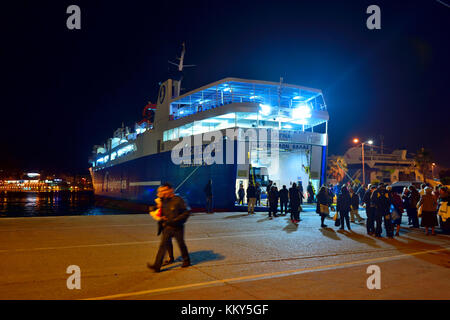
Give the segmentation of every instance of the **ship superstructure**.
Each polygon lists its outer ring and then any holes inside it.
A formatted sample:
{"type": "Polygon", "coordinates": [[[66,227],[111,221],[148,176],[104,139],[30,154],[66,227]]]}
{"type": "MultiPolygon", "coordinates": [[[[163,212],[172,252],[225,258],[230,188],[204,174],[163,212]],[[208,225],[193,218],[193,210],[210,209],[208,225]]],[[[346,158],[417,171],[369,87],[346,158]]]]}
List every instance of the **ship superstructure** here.
{"type": "Polygon", "coordinates": [[[156,105],[148,105],[144,111],[148,113],[146,120],[135,124],[134,128],[122,127],[115,131],[114,136],[101,146],[96,146],[91,161],[91,173],[96,194],[150,203],[154,200],[156,188],[165,181],[171,182],[188,201],[192,207],[204,207],[204,199],[203,188],[211,178],[213,182],[214,204],[215,208],[231,209],[235,206],[236,190],[241,183],[246,187],[250,179],[264,187],[269,179],[279,186],[288,185],[293,182],[302,183],[305,191],[309,181],[317,189],[325,180],[325,167],[327,148],[327,126],[329,118],[322,92],[316,89],[283,83],[233,78],[226,78],[178,96],[180,81],[170,79],[161,84],[156,105]],[[226,137],[226,129],[258,129],[277,130],[279,139],[279,161],[279,165],[276,169],[258,162],[260,149],[247,147],[246,163],[205,164],[207,163],[185,165],[172,163],[171,150],[184,138],[190,137],[194,139],[206,133],[220,132],[224,139],[224,144],[236,144],[242,136],[226,137]]]}

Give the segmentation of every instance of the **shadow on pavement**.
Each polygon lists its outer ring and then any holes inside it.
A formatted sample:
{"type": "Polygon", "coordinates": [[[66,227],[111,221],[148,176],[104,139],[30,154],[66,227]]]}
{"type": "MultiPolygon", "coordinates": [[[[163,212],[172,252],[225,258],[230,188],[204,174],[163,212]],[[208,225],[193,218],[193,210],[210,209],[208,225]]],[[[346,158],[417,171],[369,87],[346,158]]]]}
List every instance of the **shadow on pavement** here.
{"type": "MultiPolygon", "coordinates": [[[[226,257],[218,253],[214,253],[214,251],[212,250],[200,250],[202,251],[198,251],[190,252],[189,254],[191,262],[191,265],[195,265],[210,261],[218,260],[222,260],[226,257]]],[[[178,257],[175,259],[175,263],[170,265],[166,267],[161,271],[166,271],[180,267],[182,262],[182,257],[178,257]]]]}
{"type": "Polygon", "coordinates": [[[212,250],[200,250],[202,251],[198,251],[192,252],[190,253],[190,257],[192,265],[200,264],[200,263],[217,260],[222,260],[226,257],[218,253],[216,253],[212,250]]]}
{"type": "Polygon", "coordinates": [[[222,219],[230,219],[243,217],[248,216],[250,215],[246,213],[244,214],[242,214],[227,216],[222,219]]]}
{"type": "Polygon", "coordinates": [[[369,236],[366,236],[366,235],[354,232],[342,232],[342,234],[351,239],[361,243],[366,244],[372,247],[376,248],[380,248],[382,246],[377,245],[375,239],[369,236]]]}
{"type": "Polygon", "coordinates": [[[329,238],[333,240],[341,240],[337,235],[334,229],[329,227],[325,228],[321,228],[319,229],[320,231],[324,236],[329,238]]]}
{"type": "Polygon", "coordinates": [[[297,231],[298,227],[299,226],[290,222],[289,223],[289,224],[284,227],[283,230],[284,231],[288,233],[291,233],[297,231]]]}

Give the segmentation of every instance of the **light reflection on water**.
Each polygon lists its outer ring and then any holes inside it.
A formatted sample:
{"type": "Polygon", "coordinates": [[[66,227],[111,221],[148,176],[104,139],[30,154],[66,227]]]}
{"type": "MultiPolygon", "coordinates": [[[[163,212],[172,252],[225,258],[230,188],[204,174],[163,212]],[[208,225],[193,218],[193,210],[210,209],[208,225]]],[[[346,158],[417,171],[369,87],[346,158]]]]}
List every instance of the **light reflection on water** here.
{"type": "Polygon", "coordinates": [[[126,212],[120,210],[101,207],[96,205],[95,197],[92,192],[62,192],[40,193],[31,193],[10,192],[6,193],[0,193],[0,217],[22,217],[45,216],[87,215],[125,214],[126,212]]]}

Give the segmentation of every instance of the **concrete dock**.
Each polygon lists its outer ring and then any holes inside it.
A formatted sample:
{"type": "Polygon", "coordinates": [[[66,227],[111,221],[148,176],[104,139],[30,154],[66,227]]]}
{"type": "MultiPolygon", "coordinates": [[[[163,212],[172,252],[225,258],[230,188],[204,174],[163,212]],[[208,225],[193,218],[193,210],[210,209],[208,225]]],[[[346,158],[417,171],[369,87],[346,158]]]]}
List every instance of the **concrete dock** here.
{"type": "Polygon", "coordinates": [[[402,228],[400,235],[393,240],[385,238],[379,239],[366,235],[365,225],[352,223],[352,232],[338,230],[330,219],[325,221],[329,228],[320,229],[320,218],[311,207],[305,206],[307,211],[301,214],[301,221],[297,227],[290,222],[287,215],[269,220],[266,213],[247,214],[242,212],[195,214],[188,221],[186,227],[186,240],[193,266],[181,270],[181,259],[177,245],[174,240],[176,263],[163,268],[162,273],[152,273],[146,266],[147,262],[153,262],[159,243],[156,223],[146,214],[91,216],[14,218],[0,218],[0,299],[257,299],[450,299],[450,235],[425,236],[423,229],[402,228]],[[371,265],[379,266],[381,273],[381,289],[367,289],[367,268],[371,265]],[[81,275],[81,289],[68,289],[67,280],[71,274],[65,272],[70,265],[80,266],[81,275]]]}

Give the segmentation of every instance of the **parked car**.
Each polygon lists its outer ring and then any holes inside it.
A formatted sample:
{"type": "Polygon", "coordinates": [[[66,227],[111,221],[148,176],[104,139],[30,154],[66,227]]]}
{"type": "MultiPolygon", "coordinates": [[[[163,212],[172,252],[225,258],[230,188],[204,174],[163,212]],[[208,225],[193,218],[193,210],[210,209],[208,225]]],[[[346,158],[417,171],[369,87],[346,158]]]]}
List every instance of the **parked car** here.
{"type": "Polygon", "coordinates": [[[412,185],[415,187],[419,190],[422,183],[424,182],[418,181],[399,181],[389,185],[393,188],[391,189],[399,194],[401,194],[402,193],[404,188],[409,186],[412,185]]]}

